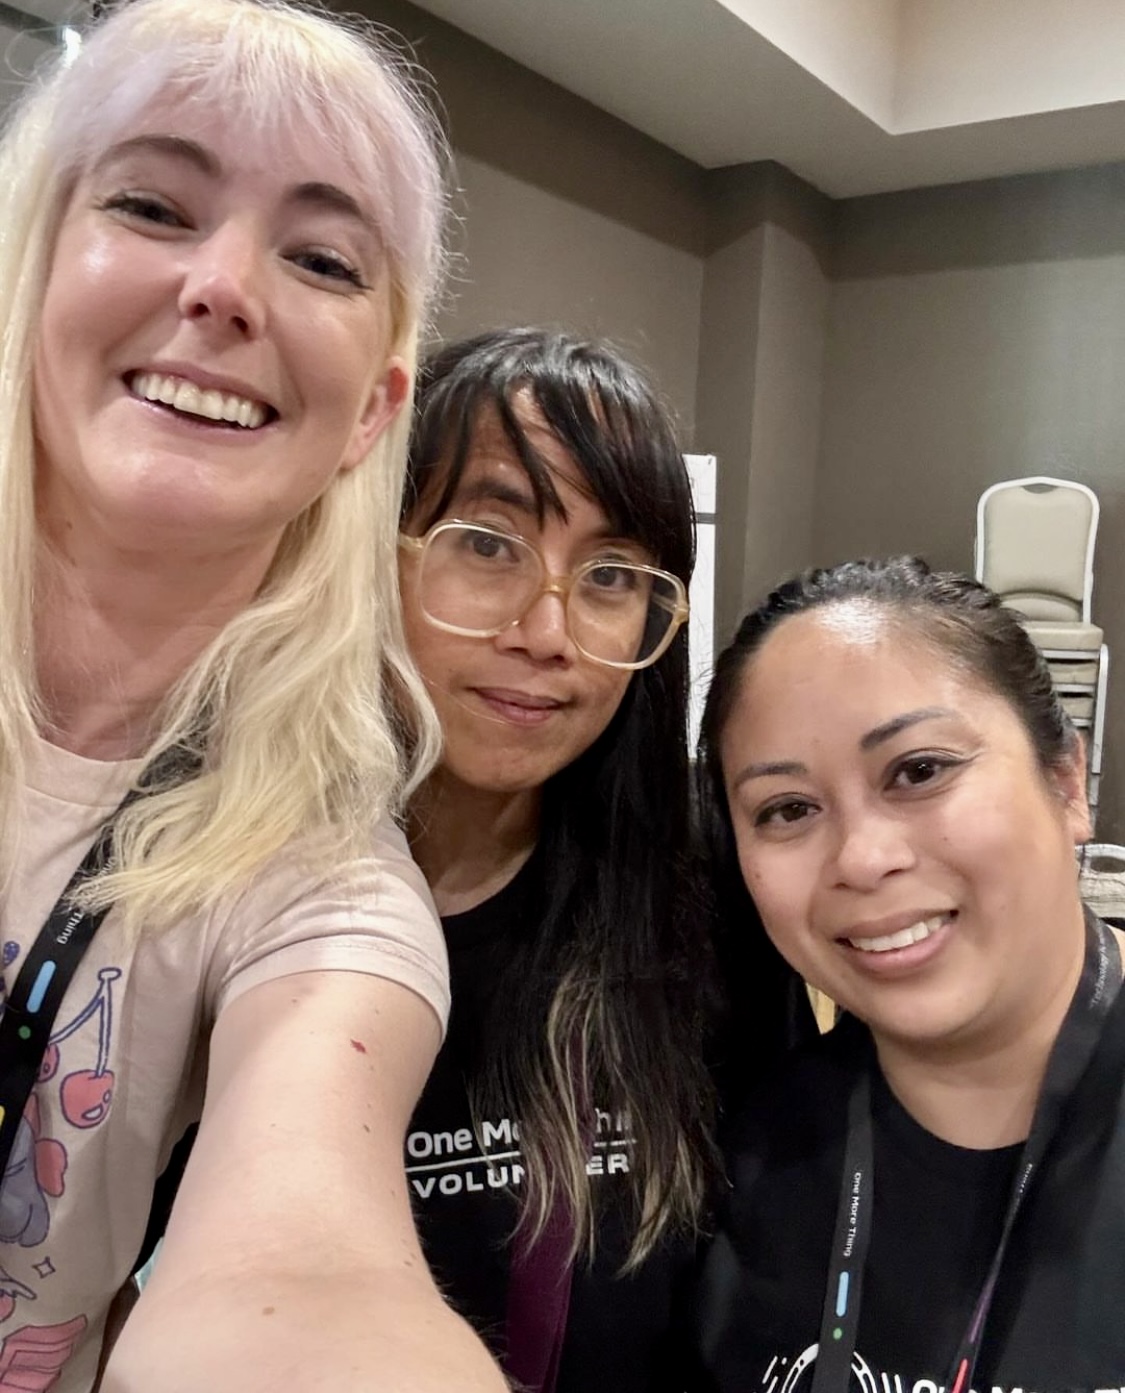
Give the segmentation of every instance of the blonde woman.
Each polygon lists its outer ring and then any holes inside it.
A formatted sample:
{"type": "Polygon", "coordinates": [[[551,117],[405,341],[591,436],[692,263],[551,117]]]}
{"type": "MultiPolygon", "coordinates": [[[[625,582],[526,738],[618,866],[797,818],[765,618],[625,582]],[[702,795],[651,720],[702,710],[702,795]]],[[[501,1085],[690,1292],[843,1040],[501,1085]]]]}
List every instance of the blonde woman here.
{"type": "Polygon", "coordinates": [[[17,112],[0,149],[0,568],[0,747],[6,1008],[1,1023],[0,1388],[92,1389],[108,1304],[137,1256],[156,1176],[185,1125],[203,1115],[159,1266],[107,1365],[104,1390],[494,1389],[504,1386],[488,1358],[429,1282],[413,1233],[400,1158],[405,1125],[440,1040],[448,1004],[444,950],[427,891],[391,818],[432,760],[435,723],[405,655],[396,611],[395,544],[416,330],[438,268],[442,206],[439,153],[421,106],[395,65],[360,33],[273,0],[137,0],[92,29],[75,61],[46,75],[17,112]],[[389,695],[417,732],[413,766],[402,767],[389,710],[389,695]]]}

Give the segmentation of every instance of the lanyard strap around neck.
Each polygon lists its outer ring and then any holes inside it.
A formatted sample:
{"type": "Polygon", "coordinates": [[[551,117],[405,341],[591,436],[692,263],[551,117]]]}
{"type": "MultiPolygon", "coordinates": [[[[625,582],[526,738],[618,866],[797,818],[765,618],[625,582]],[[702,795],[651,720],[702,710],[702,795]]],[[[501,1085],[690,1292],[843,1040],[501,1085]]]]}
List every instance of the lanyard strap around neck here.
{"type": "MultiPolygon", "coordinates": [[[[971,1383],[989,1312],[1011,1233],[1033,1178],[1057,1132],[1062,1111],[1092,1059],[1107,1016],[1121,984],[1121,956],[1113,933],[1087,911],[1085,952],[1081,977],[1048,1060],[1029,1135],[1022,1149],[996,1250],[954,1357],[945,1386],[952,1393],[967,1393],[971,1383]]],[[[873,1139],[871,1109],[871,1071],[877,1066],[870,1048],[849,1098],[845,1156],[811,1393],[843,1393],[848,1387],[858,1331],[863,1273],[870,1242],[874,1199],[873,1139]]]]}
{"type": "Polygon", "coordinates": [[[74,905],[73,898],[79,887],[108,868],[112,856],[115,827],[122,811],[157,785],[184,775],[197,765],[196,757],[175,746],[156,758],[101,828],[30,947],[0,1015],[0,1179],[4,1175],[26,1105],[50,1042],[51,1030],[64,995],[84,955],[111,906],[89,911],[74,905]]]}

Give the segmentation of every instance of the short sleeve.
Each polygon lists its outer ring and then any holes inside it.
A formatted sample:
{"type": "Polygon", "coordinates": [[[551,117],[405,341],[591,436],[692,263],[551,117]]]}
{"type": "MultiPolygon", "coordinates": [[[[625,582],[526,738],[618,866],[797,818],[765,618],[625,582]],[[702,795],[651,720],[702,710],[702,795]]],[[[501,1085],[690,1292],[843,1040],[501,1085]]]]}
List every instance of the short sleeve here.
{"type": "Polygon", "coordinates": [[[213,1018],[233,999],[262,982],[309,971],[344,970],[379,976],[410,988],[432,1008],[444,1033],[450,1005],[448,964],[441,926],[427,884],[411,856],[402,832],[387,818],[376,830],[371,851],[319,877],[310,857],[284,857],[257,878],[237,902],[219,930],[208,974],[207,1003],[213,1018]]]}

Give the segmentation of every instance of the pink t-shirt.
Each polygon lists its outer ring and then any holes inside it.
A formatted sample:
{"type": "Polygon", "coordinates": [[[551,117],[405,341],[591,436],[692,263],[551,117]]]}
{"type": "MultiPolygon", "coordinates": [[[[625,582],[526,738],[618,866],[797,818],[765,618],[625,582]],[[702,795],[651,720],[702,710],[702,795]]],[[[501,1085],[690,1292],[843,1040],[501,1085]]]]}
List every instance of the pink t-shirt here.
{"type": "MultiPolygon", "coordinates": [[[[257,983],[312,969],[350,970],[384,977],[409,987],[429,1004],[444,1027],[450,1005],[444,942],[427,887],[399,830],[387,821],[375,830],[369,855],[320,880],[291,855],[230,902],[131,944],[109,914],[81,963],[59,1010],[37,1088],[29,1101],[0,1188],[0,1393],[86,1393],[92,1386],[108,1303],[128,1276],[144,1234],[153,1184],[183,1130],[201,1111],[210,1031],[222,1007],[257,983]]],[[[140,770],[139,762],[101,764],[41,743],[26,791],[18,867],[4,900],[0,946],[4,982],[10,986],[43,922],[104,821],[140,770]]]]}

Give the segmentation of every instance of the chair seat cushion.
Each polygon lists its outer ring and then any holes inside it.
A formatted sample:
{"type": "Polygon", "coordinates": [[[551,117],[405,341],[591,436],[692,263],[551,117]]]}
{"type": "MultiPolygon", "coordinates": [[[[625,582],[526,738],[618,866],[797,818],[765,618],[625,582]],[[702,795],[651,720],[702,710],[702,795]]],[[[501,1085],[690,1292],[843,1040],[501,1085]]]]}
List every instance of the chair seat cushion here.
{"type": "Polygon", "coordinates": [[[1043,621],[1024,620],[1023,625],[1035,644],[1042,650],[1097,651],[1103,640],[1103,630],[1094,624],[1078,622],[1066,623],[1043,621]]]}

